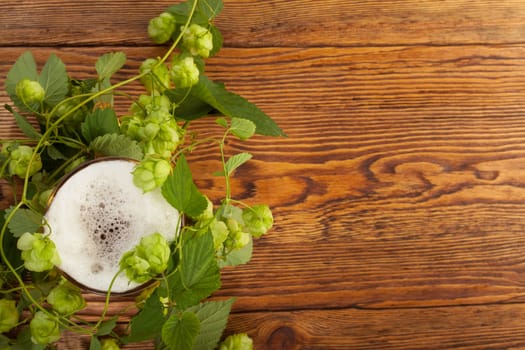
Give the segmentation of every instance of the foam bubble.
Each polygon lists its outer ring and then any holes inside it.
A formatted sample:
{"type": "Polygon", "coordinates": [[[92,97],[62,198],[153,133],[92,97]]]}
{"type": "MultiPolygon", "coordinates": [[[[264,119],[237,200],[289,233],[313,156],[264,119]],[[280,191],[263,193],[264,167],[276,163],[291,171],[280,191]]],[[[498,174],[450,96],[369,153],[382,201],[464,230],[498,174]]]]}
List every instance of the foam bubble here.
{"type": "MultiPolygon", "coordinates": [[[[122,254],[130,250],[138,243],[142,237],[158,231],[170,241],[176,237],[179,213],[165,201],[158,189],[145,194],[133,184],[131,172],[136,164],[130,161],[113,159],[93,163],[73,174],[57,191],[45,216],[50,229],[46,228],[46,232],[55,243],[62,262],[59,268],[76,281],[94,290],[106,291],[112,279],[119,269],[119,261],[122,254]]],[[[119,293],[133,289],[138,285],[128,281],[124,274],[120,274],[114,283],[112,290],[119,293]]]]}

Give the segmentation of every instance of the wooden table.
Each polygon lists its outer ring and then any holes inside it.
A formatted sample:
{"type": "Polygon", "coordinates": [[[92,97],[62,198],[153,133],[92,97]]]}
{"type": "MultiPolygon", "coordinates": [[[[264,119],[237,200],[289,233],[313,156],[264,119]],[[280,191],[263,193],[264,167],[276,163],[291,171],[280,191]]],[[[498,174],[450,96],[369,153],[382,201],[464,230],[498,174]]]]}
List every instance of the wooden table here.
{"type": "MultiPolygon", "coordinates": [[[[245,144],[230,144],[231,149],[252,152],[255,159],[236,173],[236,197],[251,202],[267,202],[273,209],[276,223],[272,232],[257,242],[251,264],[223,272],[223,288],[213,297],[237,297],[226,333],[248,332],[258,349],[525,349],[525,3],[521,0],[403,0],[381,1],[333,0],[225,0],[225,9],[216,22],[224,35],[224,49],[208,62],[208,76],[224,82],[229,89],[249,99],[277,121],[287,134],[288,138],[257,138],[245,144]]],[[[40,64],[54,51],[64,60],[70,73],[80,78],[94,74],[93,64],[100,54],[121,49],[129,58],[119,78],[134,73],[143,58],[160,54],[163,49],[151,44],[146,34],[147,22],[174,1],[95,0],[84,2],[70,0],[38,1],[3,0],[0,4],[0,73],[2,84],[10,66],[22,52],[31,48],[40,64]]],[[[222,184],[210,174],[217,161],[204,156],[197,150],[192,164],[198,183],[212,197],[222,192],[222,184]]],[[[4,109],[0,113],[0,136],[5,137],[19,133],[4,109]]],[[[76,339],[66,338],[62,348],[81,347],[76,339]]],[[[91,295],[89,312],[100,307],[100,299],[91,295]]],[[[0,104],[9,102],[5,92],[1,91],[0,104]]]]}

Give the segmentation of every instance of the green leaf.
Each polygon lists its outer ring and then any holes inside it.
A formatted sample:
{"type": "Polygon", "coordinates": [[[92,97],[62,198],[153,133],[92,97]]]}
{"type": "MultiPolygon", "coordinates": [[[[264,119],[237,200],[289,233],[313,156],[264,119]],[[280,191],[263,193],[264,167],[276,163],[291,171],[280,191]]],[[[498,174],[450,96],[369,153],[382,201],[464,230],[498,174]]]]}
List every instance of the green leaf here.
{"type": "Polygon", "coordinates": [[[166,320],[163,314],[163,307],[159,297],[158,290],[156,290],[146,301],[142,310],[136,315],[132,319],[130,323],[130,328],[131,330],[129,336],[122,338],[123,343],[130,343],[143,341],[155,338],[161,334],[162,327],[166,320]]]}
{"type": "Polygon", "coordinates": [[[221,49],[223,45],[223,38],[222,34],[219,29],[215,26],[214,25],[210,25],[209,29],[212,34],[213,38],[213,47],[211,51],[210,52],[210,57],[216,55],[221,49]]]}
{"type": "Polygon", "coordinates": [[[223,332],[226,326],[231,309],[231,307],[235,299],[234,298],[222,301],[212,301],[200,304],[197,306],[193,307],[188,310],[194,312],[200,321],[200,331],[196,339],[193,350],[202,350],[215,349],[221,338],[223,332]]]}
{"type": "Polygon", "coordinates": [[[198,4],[197,5],[197,10],[210,21],[214,18],[222,11],[223,7],[223,1],[221,0],[199,0],[198,4]]]}
{"type": "Polygon", "coordinates": [[[252,158],[252,155],[248,153],[242,152],[244,153],[240,153],[233,156],[228,159],[225,165],[226,175],[229,176],[233,173],[233,171],[246,162],[252,158]]]}
{"type": "Polygon", "coordinates": [[[253,239],[250,239],[250,242],[242,248],[233,250],[227,254],[225,258],[219,261],[220,268],[228,266],[235,266],[248,263],[251,259],[253,250],[253,239]]]}
{"type": "Polygon", "coordinates": [[[182,247],[181,258],[177,272],[170,277],[169,284],[171,288],[171,294],[176,301],[178,306],[183,309],[196,304],[220,288],[221,283],[220,278],[220,272],[215,257],[215,252],[211,233],[207,233],[197,237],[187,238],[182,247]]]}
{"type": "Polygon", "coordinates": [[[44,102],[51,106],[54,106],[64,99],[68,92],[69,88],[69,78],[64,63],[55,54],[51,54],[43,68],[38,80],[44,89],[45,93],[44,102]]]}
{"type": "Polygon", "coordinates": [[[105,135],[106,134],[118,134],[120,130],[117,117],[113,109],[109,108],[103,109],[97,109],[86,116],[85,121],[81,125],[81,132],[83,137],[89,142],[93,141],[96,137],[105,135]]]}
{"type": "Polygon", "coordinates": [[[97,336],[104,336],[110,334],[116,325],[117,324],[118,316],[115,316],[110,319],[102,322],[98,329],[96,333],[97,336]]]}
{"type": "Polygon", "coordinates": [[[199,98],[192,95],[188,95],[188,88],[180,88],[178,89],[166,90],[164,93],[172,102],[176,104],[176,109],[175,107],[174,114],[179,118],[188,121],[194,120],[207,115],[213,110],[213,107],[204,102],[199,98]]]}
{"type": "Polygon", "coordinates": [[[11,349],[14,350],[43,350],[48,347],[46,345],[38,344],[34,344],[31,340],[31,332],[29,328],[30,327],[26,327],[22,329],[22,331],[18,333],[16,343],[12,345],[11,349]]]}
{"type": "Polygon", "coordinates": [[[228,124],[226,119],[222,117],[218,117],[220,118],[216,118],[216,124],[217,124],[225,128],[228,128],[228,124]]]}
{"type": "Polygon", "coordinates": [[[114,52],[110,53],[107,53],[99,57],[95,65],[96,70],[98,74],[99,81],[102,81],[108,79],[121,68],[125,63],[126,59],[126,55],[122,52],[114,52]]]}
{"type": "MultiPolygon", "coordinates": [[[[33,233],[38,231],[42,224],[43,216],[29,209],[22,209],[24,208],[16,210],[7,226],[14,237],[19,237],[26,232],[33,233]]],[[[6,210],[5,217],[6,220],[14,208],[10,208],[6,210]]]]}
{"type": "Polygon", "coordinates": [[[16,86],[18,82],[24,79],[29,79],[34,81],[38,81],[38,77],[37,66],[33,56],[30,51],[26,51],[21,55],[13,65],[7,75],[6,80],[5,87],[8,94],[15,105],[24,110],[28,110],[17,96],[16,93],[16,86]]]}
{"type": "Polygon", "coordinates": [[[5,105],[5,107],[8,111],[12,113],[16,122],[16,123],[22,132],[29,138],[34,140],[38,140],[41,136],[41,135],[29,122],[26,117],[18,113],[12,109],[9,105],[5,105]]]}
{"type": "MultiPolygon", "coordinates": [[[[102,104],[102,105],[106,104],[112,106],[113,106],[114,97],[113,96],[113,92],[109,92],[102,95],[97,96],[94,100],[95,104],[102,104]]],[[[110,87],[111,87],[110,79],[109,78],[105,78],[99,82],[98,83],[92,90],[94,93],[102,91],[110,87]]]]}
{"type": "Polygon", "coordinates": [[[256,126],[256,133],[269,136],[285,136],[285,134],[275,122],[270,117],[260,110],[257,106],[238,95],[227,91],[223,85],[209,80],[205,75],[201,74],[199,79],[199,83],[192,87],[190,94],[196,96],[216,109],[225,115],[233,118],[234,117],[251,120],[256,126]]]}
{"type": "Polygon", "coordinates": [[[10,349],[9,345],[10,339],[6,336],[2,334],[0,334],[0,349],[10,349]]]}
{"type": "Polygon", "coordinates": [[[132,158],[132,159],[141,160],[143,156],[142,150],[138,143],[125,135],[117,134],[105,134],[97,137],[90,143],[89,150],[97,154],[100,154],[106,156],[112,156],[132,158]]]}
{"type": "Polygon", "coordinates": [[[254,135],[256,128],[255,124],[251,121],[246,119],[236,118],[232,118],[231,122],[230,131],[241,140],[245,140],[248,139],[254,135]]]}
{"type": "Polygon", "coordinates": [[[58,148],[52,145],[50,145],[46,147],[47,153],[50,158],[54,160],[66,160],[70,157],[68,157],[61,152],[58,148]]]}
{"type": "Polygon", "coordinates": [[[102,346],[100,340],[95,336],[91,336],[91,338],[89,350],[102,350],[102,346]]]}
{"type": "MultiPolygon", "coordinates": [[[[187,22],[190,11],[192,7],[192,0],[186,1],[169,7],[166,11],[172,14],[175,18],[177,23],[182,24],[187,22]]],[[[208,17],[207,17],[199,11],[197,10],[192,17],[191,22],[201,25],[207,25],[209,21],[208,17]]],[[[176,30],[172,37],[176,37],[180,32],[180,26],[177,26],[176,30]]]]}
{"type": "MultiPolygon", "coordinates": [[[[12,233],[6,232],[4,239],[2,243],[5,254],[7,259],[11,265],[16,268],[23,264],[21,257],[21,251],[17,247],[17,239],[12,233]]],[[[0,213],[0,227],[4,226],[5,220],[5,214],[6,210],[2,210],[0,213]]]]}
{"type": "Polygon", "coordinates": [[[198,318],[193,312],[183,312],[182,314],[178,313],[175,313],[171,315],[162,328],[162,340],[171,350],[192,350],[197,336],[200,329],[200,323],[198,318]]]}
{"type": "Polygon", "coordinates": [[[167,179],[163,185],[161,191],[165,199],[175,208],[180,212],[188,215],[191,217],[195,217],[202,213],[207,208],[207,200],[197,188],[193,181],[191,172],[185,157],[181,155],[176,164],[174,171],[167,179]]]}

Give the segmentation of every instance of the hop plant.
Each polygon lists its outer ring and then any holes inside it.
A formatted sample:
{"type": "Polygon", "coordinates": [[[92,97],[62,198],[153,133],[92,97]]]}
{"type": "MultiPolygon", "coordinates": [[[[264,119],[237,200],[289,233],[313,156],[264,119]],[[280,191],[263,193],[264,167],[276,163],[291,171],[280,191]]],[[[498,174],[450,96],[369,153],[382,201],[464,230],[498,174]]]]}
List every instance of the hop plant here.
{"type": "Polygon", "coordinates": [[[26,105],[30,105],[43,102],[45,95],[45,91],[41,84],[37,81],[35,81],[28,79],[23,79],[17,83],[15,90],[17,95],[22,101],[26,105]]]}
{"type": "Polygon", "coordinates": [[[250,208],[244,208],[242,215],[245,227],[253,236],[253,237],[258,238],[265,234],[273,225],[273,217],[272,213],[270,209],[267,205],[257,205],[250,208]]]}
{"type": "Polygon", "coordinates": [[[120,348],[117,342],[114,338],[104,338],[106,339],[101,340],[101,350],[119,350],[120,348]]]}
{"type": "Polygon", "coordinates": [[[177,123],[171,112],[171,103],[168,97],[163,95],[159,96],[152,96],[142,95],[134,105],[130,109],[131,114],[122,118],[121,127],[121,132],[137,142],[142,146],[143,153],[147,156],[154,156],[166,159],[169,159],[183,139],[183,130],[177,123]]]}
{"type": "Polygon", "coordinates": [[[61,336],[59,327],[58,323],[47,314],[41,311],[37,311],[34,316],[30,323],[31,339],[33,343],[45,345],[59,340],[61,336]]]}
{"type": "Polygon", "coordinates": [[[18,145],[15,149],[9,150],[13,147],[7,146],[9,156],[9,160],[8,167],[10,175],[15,175],[21,178],[25,178],[27,173],[29,177],[41,170],[42,166],[42,162],[39,154],[36,154],[29,168],[29,164],[33,154],[33,148],[29,146],[23,145],[18,145]]]}
{"type": "Polygon", "coordinates": [[[171,13],[167,12],[163,12],[158,16],[150,20],[148,27],[148,33],[150,37],[155,43],[160,44],[167,43],[165,42],[169,41],[175,29],[176,21],[175,17],[171,13]]]}
{"type": "Polygon", "coordinates": [[[243,333],[234,334],[227,337],[219,346],[218,350],[253,350],[253,342],[251,338],[247,334],[243,333]]]}
{"type": "Polygon", "coordinates": [[[144,192],[148,192],[156,188],[161,186],[165,182],[171,171],[171,167],[168,161],[164,159],[154,158],[147,158],[142,161],[135,168],[133,172],[133,182],[137,187],[141,188],[144,192]]]}
{"type": "Polygon", "coordinates": [[[56,265],[60,264],[60,259],[56,250],[55,244],[47,237],[39,233],[35,233],[33,234],[26,232],[17,240],[17,248],[22,251],[21,255],[25,268],[31,271],[40,272],[52,269],[56,265]]]}
{"type": "Polygon", "coordinates": [[[132,250],[124,254],[120,261],[120,267],[126,274],[129,280],[139,283],[145,282],[152,278],[156,275],[163,272],[167,268],[170,255],[170,250],[167,240],[159,233],[152,233],[154,234],[142,238],[139,244],[132,250]]]}
{"type": "Polygon", "coordinates": [[[174,57],[171,67],[170,76],[172,81],[177,88],[185,88],[190,87],[198,83],[199,79],[199,69],[194,61],[193,57],[189,56],[183,57],[180,55],[174,57]]]}
{"type": "Polygon", "coordinates": [[[141,74],[146,73],[150,73],[141,77],[140,81],[141,81],[145,88],[149,93],[157,94],[162,93],[165,89],[170,87],[170,74],[168,69],[164,63],[159,64],[159,59],[148,58],[140,65],[139,71],[141,74]]]}
{"type": "Polygon", "coordinates": [[[211,50],[213,49],[213,36],[211,32],[207,29],[197,24],[191,24],[184,33],[183,38],[183,44],[184,48],[188,50],[193,56],[199,56],[203,58],[208,58],[211,50]]]}
{"type": "Polygon", "coordinates": [[[47,297],[48,303],[59,313],[64,315],[68,315],[73,313],[82,309],[86,306],[86,303],[80,292],[79,288],[64,280],[57,286],[51,290],[47,297]]]}
{"type": "Polygon", "coordinates": [[[63,125],[63,129],[69,134],[73,135],[83,121],[85,120],[86,116],[89,112],[88,108],[85,106],[80,107],[73,112],[70,111],[77,106],[80,101],[79,97],[74,99],[67,100],[62,103],[58,106],[56,111],[52,117],[52,120],[57,120],[57,119],[65,116],[63,125]]]}
{"type": "Polygon", "coordinates": [[[17,309],[15,300],[4,299],[0,299],[0,333],[8,332],[16,326],[18,322],[19,316],[18,309],[17,309]]]}

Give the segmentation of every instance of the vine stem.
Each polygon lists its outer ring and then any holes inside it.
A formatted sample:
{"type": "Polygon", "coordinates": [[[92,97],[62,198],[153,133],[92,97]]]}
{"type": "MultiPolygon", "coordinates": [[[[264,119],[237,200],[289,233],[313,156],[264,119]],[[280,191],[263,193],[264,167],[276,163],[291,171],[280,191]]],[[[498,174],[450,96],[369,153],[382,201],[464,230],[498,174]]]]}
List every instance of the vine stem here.
{"type": "MultiPolygon", "coordinates": [[[[93,332],[77,325],[72,321],[64,322],[63,320],[44,308],[31,294],[28,287],[7,258],[3,245],[4,238],[9,224],[18,210],[23,206],[29,204],[27,196],[29,186],[30,170],[35,161],[37,156],[46,144],[51,136],[63,121],[83,106],[100,96],[107,94],[140,79],[150,73],[146,71],[127,79],[117,83],[105,89],[92,94],[89,94],[87,98],[69,110],[48,126],[39,139],[29,160],[27,167],[26,175],[24,179],[21,199],[10,211],[0,231],[0,256],[9,270],[14,276],[20,286],[19,290],[22,290],[28,299],[38,310],[43,312],[55,320],[59,324],[67,329],[88,334],[93,332]],[[69,323],[70,323],[78,327],[70,327],[69,323]]],[[[182,38],[184,33],[188,27],[195,12],[197,4],[200,0],[195,0],[190,11],[188,18],[179,35],[164,55],[152,69],[163,64],[169,58],[176,48],[182,38]]],[[[111,289],[117,277],[122,271],[121,269],[113,278],[111,282],[106,296],[104,308],[101,317],[94,327],[95,331],[102,323],[108,311],[111,289]]],[[[64,99],[51,110],[50,116],[56,113],[60,105],[73,98],[77,98],[80,96],[76,96],[68,99],[64,99]]]]}
{"type": "MultiPolygon", "coordinates": [[[[16,270],[8,260],[2,245],[0,245],[0,254],[3,260],[7,267],[10,271],[15,277],[21,289],[29,300],[38,310],[43,312],[55,320],[62,326],[70,330],[75,331],[78,329],[82,332],[89,334],[89,332],[80,327],[73,327],[68,324],[63,322],[61,318],[56,317],[55,315],[44,308],[31,294],[28,287],[24,282],[22,278],[16,271],[16,270]]],[[[23,202],[19,202],[9,213],[6,219],[6,224],[2,228],[0,232],[0,242],[4,242],[3,241],[6,231],[7,226],[7,222],[11,220],[15,213],[23,204],[23,202]]],[[[68,320],[69,323],[73,323],[75,325],[73,322],[68,320]]]]}
{"type": "MultiPolygon", "coordinates": [[[[26,201],[29,178],[29,172],[39,150],[44,144],[49,136],[60,124],[64,120],[80,108],[98,97],[106,94],[112,91],[129,84],[149,74],[148,70],[125,80],[117,83],[103,90],[91,95],[59,118],[47,129],[39,140],[31,157],[28,164],[22,195],[22,201],[26,201]]],[[[152,70],[164,63],[171,55],[178,45],[190,23],[196,9],[197,4],[200,0],[195,0],[194,2],[187,20],[182,29],[180,34],[170,47],[162,58],[153,66],[152,70]]]]}
{"type": "Polygon", "coordinates": [[[231,194],[229,174],[227,172],[225,154],[224,149],[225,141],[229,131],[229,129],[227,129],[222,138],[219,144],[220,151],[221,155],[221,160],[222,162],[225,181],[225,188],[226,196],[224,201],[227,205],[230,202],[231,198],[231,194]]]}
{"type": "Polygon", "coordinates": [[[108,290],[106,294],[104,307],[101,315],[98,321],[94,327],[92,328],[96,331],[104,320],[108,310],[110,301],[111,291],[115,282],[117,278],[117,277],[125,270],[121,268],[113,277],[108,288],[108,290]]]}

